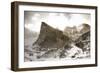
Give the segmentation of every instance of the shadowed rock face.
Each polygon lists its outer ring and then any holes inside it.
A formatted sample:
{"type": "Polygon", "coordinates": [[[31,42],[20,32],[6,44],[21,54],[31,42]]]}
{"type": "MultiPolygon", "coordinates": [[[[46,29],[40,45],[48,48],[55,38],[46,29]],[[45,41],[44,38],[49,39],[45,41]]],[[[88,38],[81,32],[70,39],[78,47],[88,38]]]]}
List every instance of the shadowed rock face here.
{"type": "Polygon", "coordinates": [[[41,27],[40,34],[36,42],[32,44],[34,45],[33,46],[36,44],[40,46],[42,48],[63,48],[66,44],[70,44],[72,42],[70,38],[64,35],[62,31],[59,30],[54,28],[43,22],[42,21],[41,27]]]}
{"type": "Polygon", "coordinates": [[[74,42],[76,42],[76,46],[80,47],[80,49],[81,47],[83,51],[90,50],[90,31],[89,31],[85,33],[81,36],[74,42]]]}

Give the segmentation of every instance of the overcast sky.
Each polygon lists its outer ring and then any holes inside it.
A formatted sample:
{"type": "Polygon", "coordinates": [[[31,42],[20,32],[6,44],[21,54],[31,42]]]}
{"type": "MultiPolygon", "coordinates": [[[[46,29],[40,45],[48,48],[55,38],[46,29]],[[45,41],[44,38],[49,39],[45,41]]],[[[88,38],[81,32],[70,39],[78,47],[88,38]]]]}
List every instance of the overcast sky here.
{"type": "Polygon", "coordinates": [[[55,28],[57,28],[63,31],[66,26],[73,27],[74,26],[78,26],[82,24],[82,23],[86,23],[90,25],[90,17],[91,19],[90,14],[83,14],[69,13],[55,13],[43,12],[39,12],[25,11],[24,14],[24,18],[25,22],[24,20],[25,26],[25,27],[32,31],[40,32],[38,31],[40,31],[41,23],[42,22],[44,22],[51,26],[55,28]]]}

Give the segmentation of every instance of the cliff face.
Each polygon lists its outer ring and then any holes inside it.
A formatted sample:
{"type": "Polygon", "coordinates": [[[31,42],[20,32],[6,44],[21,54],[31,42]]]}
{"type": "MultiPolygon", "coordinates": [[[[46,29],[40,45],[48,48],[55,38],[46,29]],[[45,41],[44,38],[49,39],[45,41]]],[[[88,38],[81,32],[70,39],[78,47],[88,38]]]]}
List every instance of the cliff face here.
{"type": "Polygon", "coordinates": [[[37,41],[32,45],[37,44],[42,48],[62,48],[66,45],[64,44],[70,44],[71,43],[71,39],[63,34],[63,32],[59,30],[54,28],[43,22],[42,23],[40,33],[40,34],[37,41]]]}
{"type": "Polygon", "coordinates": [[[83,52],[89,50],[90,50],[90,31],[89,31],[85,33],[80,36],[75,42],[76,42],[76,46],[80,47],[83,51],[83,52]]]}

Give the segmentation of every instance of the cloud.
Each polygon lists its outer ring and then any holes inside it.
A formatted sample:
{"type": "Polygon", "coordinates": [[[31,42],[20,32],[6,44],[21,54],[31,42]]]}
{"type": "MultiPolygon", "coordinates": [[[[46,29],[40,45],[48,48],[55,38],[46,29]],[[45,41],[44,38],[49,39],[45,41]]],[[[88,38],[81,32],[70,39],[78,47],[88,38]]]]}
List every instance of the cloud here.
{"type": "Polygon", "coordinates": [[[87,23],[90,24],[90,15],[88,14],[82,14],[68,13],[56,13],[42,12],[34,12],[30,11],[32,12],[28,11],[26,12],[25,13],[25,27],[29,29],[30,30],[38,32],[40,31],[41,22],[43,22],[43,21],[50,25],[51,26],[55,28],[57,28],[61,30],[65,30],[63,29],[67,26],[71,27],[76,26],[78,26],[83,23],[87,23]]]}

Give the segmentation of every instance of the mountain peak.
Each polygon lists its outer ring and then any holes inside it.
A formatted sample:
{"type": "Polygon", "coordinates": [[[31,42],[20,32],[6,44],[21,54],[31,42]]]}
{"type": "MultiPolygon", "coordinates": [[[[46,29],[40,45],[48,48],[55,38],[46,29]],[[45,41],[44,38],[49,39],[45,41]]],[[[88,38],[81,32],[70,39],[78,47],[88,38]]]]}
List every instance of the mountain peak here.
{"type": "Polygon", "coordinates": [[[70,43],[71,39],[63,34],[63,32],[50,26],[44,22],[42,22],[41,25],[40,33],[38,38],[36,42],[33,44],[37,44],[43,48],[61,48],[67,43],[65,42],[70,43]]]}
{"type": "Polygon", "coordinates": [[[41,22],[41,29],[44,28],[51,28],[51,26],[50,26],[46,23],[45,22],[41,22]]]}
{"type": "Polygon", "coordinates": [[[43,27],[47,27],[48,26],[47,23],[43,22],[41,24],[41,29],[43,27]]]}

